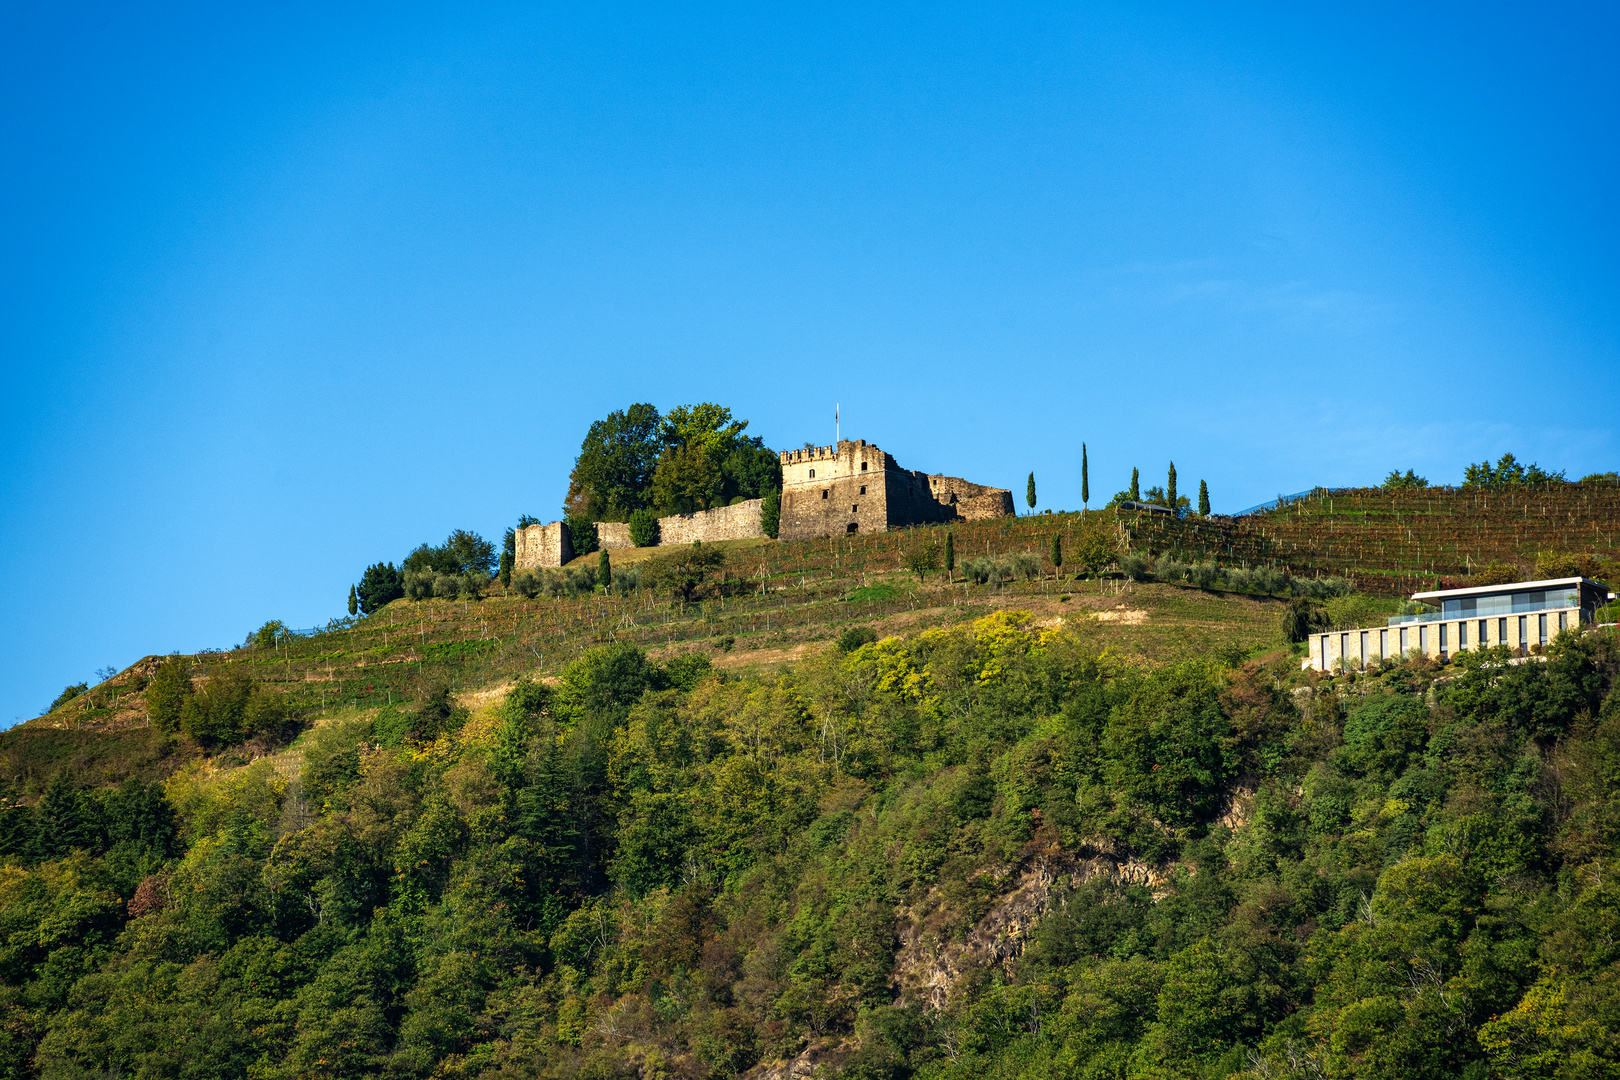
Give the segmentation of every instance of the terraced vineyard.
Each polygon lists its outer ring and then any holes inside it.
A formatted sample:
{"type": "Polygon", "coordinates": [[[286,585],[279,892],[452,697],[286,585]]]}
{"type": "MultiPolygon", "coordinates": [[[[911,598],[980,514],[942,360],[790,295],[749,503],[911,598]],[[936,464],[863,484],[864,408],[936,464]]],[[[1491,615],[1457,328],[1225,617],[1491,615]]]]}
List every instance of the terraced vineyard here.
{"type": "Polygon", "coordinates": [[[1488,491],[1439,487],[1391,493],[1376,489],[1322,491],[1279,508],[1234,520],[1199,521],[1128,515],[1133,549],[1174,553],[1183,559],[1212,557],[1222,562],[1275,564],[1299,576],[1344,576],[1374,595],[1393,596],[1432,587],[1442,578],[1466,578],[1474,568],[1493,562],[1507,563],[1531,574],[1539,551],[1586,555],[1612,561],[1620,554],[1620,485],[1584,483],[1488,491]]]}

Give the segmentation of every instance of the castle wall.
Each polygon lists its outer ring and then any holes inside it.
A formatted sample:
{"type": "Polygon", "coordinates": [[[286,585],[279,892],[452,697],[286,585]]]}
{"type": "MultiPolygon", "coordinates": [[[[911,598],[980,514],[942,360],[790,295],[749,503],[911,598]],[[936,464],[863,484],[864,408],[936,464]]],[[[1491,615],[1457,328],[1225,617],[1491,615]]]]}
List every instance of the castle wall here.
{"type": "Polygon", "coordinates": [[[890,527],[889,478],[896,467],[892,457],[864,441],[841,440],[836,446],[786,452],[781,455],[784,483],[778,534],[780,539],[796,539],[856,532],[884,532],[890,527]]]}
{"type": "MultiPolygon", "coordinates": [[[[761,520],[763,500],[757,499],[690,514],[659,517],[660,546],[764,536],[761,520]]],[[[560,567],[573,558],[570,535],[562,521],[516,530],[515,570],[560,567]]],[[[597,522],[597,546],[608,551],[633,548],[627,522],[597,522]]]]}
{"type": "Polygon", "coordinates": [[[620,522],[597,522],[597,542],[599,548],[609,550],[629,549],[635,546],[630,536],[628,523],[620,522]]]}
{"type": "MultiPolygon", "coordinates": [[[[836,445],[780,453],[783,476],[779,538],[794,539],[884,531],[916,525],[1009,516],[1014,512],[1011,491],[901,468],[889,454],[863,440],[840,440],[836,445]]],[[[660,517],[660,546],[764,536],[761,520],[762,499],[700,512],[660,517]]],[[[561,566],[574,557],[567,530],[561,521],[517,530],[516,570],[561,566]]],[[[601,522],[597,524],[598,546],[611,551],[633,547],[626,522],[601,522]]]]}
{"type": "Polygon", "coordinates": [[[529,526],[515,531],[516,544],[514,570],[519,570],[561,566],[573,557],[570,535],[563,522],[554,522],[549,524],[529,526]]]}
{"type": "Polygon", "coordinates": [[[933,476],[901,468],[892,456],[865,442],[844,440],[835,445],[781,453],[784,484],[780,538],[797,539],[857,532],[885,531],[916,525],[1007,516],[1014,512],[1011,492],[951,477],[933,476]]]}
{"type": "Polygon", "coordinates": [[[762,498],[694,513],[659,517],[659,546],[757,537],[764,536],[761,520],[762,498]]]}

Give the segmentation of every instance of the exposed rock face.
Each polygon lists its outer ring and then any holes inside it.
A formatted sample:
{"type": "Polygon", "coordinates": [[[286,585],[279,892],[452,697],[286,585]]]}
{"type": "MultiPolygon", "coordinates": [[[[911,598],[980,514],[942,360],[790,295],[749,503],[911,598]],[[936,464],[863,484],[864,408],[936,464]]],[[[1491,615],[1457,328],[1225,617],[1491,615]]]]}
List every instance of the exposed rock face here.
{"type": "Polygon", "coordinates": [[[1143,886],[1162,896],[1177,864],[1156,867],[1130,859],[1120,859],[1102,848],[1088,848],[1078,854],[1062,852],[1037,857],[1012,880],[1010,888],[960,941],[945,941],[906,911],[897,932],[901,945],[895,958],[894,977],[900,988],[900,1001],[921,1001],[936,1009],[945,1007],[963,974],[993,966],[1007,967],[1022,954],[1034,930],[1052,906],[1054,895],[1100,876],[1116,884],[1143,886]]]}

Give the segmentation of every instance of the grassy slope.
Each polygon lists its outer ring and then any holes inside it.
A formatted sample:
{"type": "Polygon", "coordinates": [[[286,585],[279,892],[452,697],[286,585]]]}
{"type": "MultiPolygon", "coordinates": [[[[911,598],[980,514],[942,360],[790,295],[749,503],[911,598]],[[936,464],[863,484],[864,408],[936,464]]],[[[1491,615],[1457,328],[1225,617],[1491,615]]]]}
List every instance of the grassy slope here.
{"type": "MultiPolygon", "coordinates": [[[[688,608],[647,596],[528,600],[498,591],[483,602],[399,602],[351,627],[267,648],[212,651],[194,656],[194,674],[204,676],[213,664],[240,664],[287,695],[294,708],[312,720],[339,708],[369,708],[416,697],[426,683],[446,678],[465,691],[500,684],[521,673],[552,674],[591,645],[626,640],[662,654],[734,638],[734,650],[718,657],[725,668],[778,666],[853,624],[875,624],[884,634],[953,623],[999,608],[1026,608],[1044,618],[1080,622],[1087,642],[1140,662],[1159,663],[1219,650],[1248,651],[1274,641],[1277,601],[1166,586],[1044,580],[995,589],[914,579],[899,568],[906,549],[942,537],[943,527],[789,542],[725,541],[729,564],[719,594],[688,608]]],[[[1389,494],[1372,489],[1307,498],[1286,508],[1232,521],[1171,521],[1129,513],[1116,517],[1132,549],[1237,564],[1277,563],[1300,575],[1347,575],[1373,596],[1397,596],[1487,561],[1506,561],[1530,568],[1539,550],[1581,551],[1612,559],[1620,555],[1620,488],[1604,485],[1563,485],[1496,494],[1445,489],[1389,494]]],[[[36,791],[44,762],[72,759],[76,776],[118,778],[90,760],[101,751],[48,749],[31,738],[35,728],[141,729],[146,721],[139,693],[157,658],[149,658],[54,713],[0,736],[5,775],[36,791]]],[[[953,525],[958,559],[1029,551],[1045,557],[1053,532],[1073,532],[1081,515],[1053,514],[953,525]]],[[[640,562],[658,549],[612,552],[619,567],[640,562]]],[[[594,552],[574,562],[594,566],[594,552]]]]}

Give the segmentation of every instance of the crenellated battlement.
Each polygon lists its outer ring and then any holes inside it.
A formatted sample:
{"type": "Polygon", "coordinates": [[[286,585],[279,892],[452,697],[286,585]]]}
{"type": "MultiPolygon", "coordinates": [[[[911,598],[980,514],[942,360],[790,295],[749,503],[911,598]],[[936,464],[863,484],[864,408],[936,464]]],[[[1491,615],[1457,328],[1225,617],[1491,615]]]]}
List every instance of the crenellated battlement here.
{"type": "Polygon", "coordinates": [[[841,440],[836,446],[825,446],[779,451],[779,460],[782,465],[799,464],[835,459],[848,448],[855,449],[863,449],[875,455],[881,454],[880,448],[863,440],[841,440]]]}

